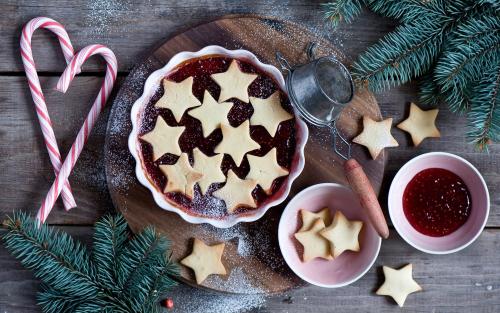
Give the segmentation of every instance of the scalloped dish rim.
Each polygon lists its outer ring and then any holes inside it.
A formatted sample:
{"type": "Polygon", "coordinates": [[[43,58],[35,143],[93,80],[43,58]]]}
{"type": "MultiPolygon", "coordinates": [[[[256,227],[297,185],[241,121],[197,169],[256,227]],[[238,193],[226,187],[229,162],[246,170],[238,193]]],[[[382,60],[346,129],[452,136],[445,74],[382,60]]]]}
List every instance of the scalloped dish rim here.
{"type": "Polygon", "coordinates": [[[301,173],[305,164],[304,151],[308,136],[308,129],[306,123],[299,118],[299,112],[294,108],[297,141],[294,155],[289,175],[276,193],[254,210],[249,211],[242,215],[234,214],[226,215],[222,218],[216,217],[197,216],[190,214],[186,211],[169,203],[164,194],[157,189],[146,176],[139,153],[138,137],[139,121],[143,107],[150,99],[159,86],[162,79],[180,64],[190,59],[211,55],[224,55],[232,58],[248,60],[255,66],[269,75],[277,82],[282,91],[286,93],[285,81],[280,71],[274,66],[262,63],[254,54],[249,51],[241,49],[235,50],[229,50],[219,46],[208,46],[196,52],[180,52],[173,56],[166,65],[150,74],[145,83],[141,97],[135,101],[131,109],[130,117],[132,122],[132,130],[128,139],[128,147],[136,162],[135,169],[136,176],[141,184],[150,190],[157,205],[162,209],[176,213],[187,222],[195,224],[207,223],[218,228],[229,228],[241,222],[252,222],[261,218],[270,208],[283,202],[288,196],[293,182],[301,173]],[[280,196],[274,198],[276,194],[280,196]]]}

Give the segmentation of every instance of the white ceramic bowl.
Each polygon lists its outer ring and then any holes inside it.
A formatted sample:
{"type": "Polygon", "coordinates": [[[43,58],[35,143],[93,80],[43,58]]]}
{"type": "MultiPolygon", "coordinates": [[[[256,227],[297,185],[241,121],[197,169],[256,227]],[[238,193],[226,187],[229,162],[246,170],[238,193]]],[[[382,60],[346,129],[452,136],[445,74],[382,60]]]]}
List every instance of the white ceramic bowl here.
{"type": "Polygon", "coordinates": [[[407,162],[398,172],[392,182],[388,196],[388,206],[390,217],[395,228],[401,237],[408,243],[414,247],[424,252],[434,254],[447,254],[459,251],[472,243],[481,233],[488,219],[490,203],[489,195],[487,185],[478,170],[470,163],[466,160],[460,157],[449,153],[439,152],[431,152],[416,157],[407,162]],[[468,188],[471,195],[472,206],[470,215],[465,224],[450,234],[442,237],[434,237],[425,235],[417,231],[408,221],[403,210],[403,194],[406,187],[415,175],[423,170],[430,168],[440,168],[448,170],[459,176],[464,182],[468,188]]]}
{"type": "Polygon", "coordinates": [[[192,223],[207,223],[220,228],[228,228],[240,222],[251,222],[256,220],[263,216],[270,207],[278,205],[286,199],[289,193],[292,183],[302,171],[305,163],[304,158],[304,149],[308,135],[308,130],[306,125],[299,117],[298,112],[295,111],[296,131],[296,148],[289,175],[278,191],[269,199],[260,205],[258,209],[251,211],[251,214],[245,213],[245,215],[228,215],[223,218],[218,217],[214,218],[194,216],[179,208],[171,204],[166,200],[165,195],[154,186],[147,178],[142,166],[142,162],[139,151],[138,138],[139,122],[143,107],[146,105],[159,87],[162,79],[170,73],[176,66],[189,59],[210,55],[221,55],[244,60],[249,62],[256,67],[272,77],[278,84],[282,91],[286,92],[284,77],[276,67],[261,63],[254,54],[246,50],[228,50],[219,46],[208,46],[196,52],[181,52],[172,57],[168,63],[162,68],[152,73],[146,80],[143,94],[133,105],[131,111],[132,130],[128,142],[129,149],[136,162],[135,172],[139,182],[150,190],[156,203],[163,209],[179,214],[186,221],[192,223]]]}

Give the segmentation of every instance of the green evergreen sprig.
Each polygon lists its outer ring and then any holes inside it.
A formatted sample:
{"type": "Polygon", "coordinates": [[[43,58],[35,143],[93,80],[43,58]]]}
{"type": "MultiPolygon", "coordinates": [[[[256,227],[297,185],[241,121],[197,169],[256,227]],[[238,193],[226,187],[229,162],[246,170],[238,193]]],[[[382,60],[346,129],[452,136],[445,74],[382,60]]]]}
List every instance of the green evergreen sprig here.
{"type": "Polygon", "coordinates": [[[108,215],[96,223],[91,254],[84,245],[67,234],[45,225],[38,227],[36,220],[24,213],[15,213],[3,223],[8,231],[3,237],[6,248],[27,268],[33,271],[35,276],[42,281],[42,289],[37,298],[43,312],[51,313],[70,312],[111,312],[122,313],[163,312],[159,302],[169,289],[176,284],[172,277],[178,276],[178,267],[171,262],[169,252],[170,242],[150,226],[133,237],[123,217],[108,215]]]}
{"type": "Polygon", "coordinates": [[[353,77],[358,85],[365,86],[376,93],[405,83],[416,78],[421,78],[419,96],[421,103],[435,105],[442,101],[447,102],[452,112],[466,112],[468,116],[468,135],[479,148],[486,148],[491,141],[499,141],[499,117],[498,74],[500,70],[500,1],[496,0],[337,0],[325,4],[325,16],[335,27],[341,19],[350,22],[361,10],[362,5],[382,16],[399,20],[401,25],[359,56],[352,66],[353,77]]]}
{"type": "Polygon", "coordinates": [[[337,1],[331,2],[324,4],[325,8],[325,18],[330,22],[333,27],[335,27],[343,20],[349,23],[360,13],[362,8],[362,4],[360,0],[341,0],[337,1]]]}

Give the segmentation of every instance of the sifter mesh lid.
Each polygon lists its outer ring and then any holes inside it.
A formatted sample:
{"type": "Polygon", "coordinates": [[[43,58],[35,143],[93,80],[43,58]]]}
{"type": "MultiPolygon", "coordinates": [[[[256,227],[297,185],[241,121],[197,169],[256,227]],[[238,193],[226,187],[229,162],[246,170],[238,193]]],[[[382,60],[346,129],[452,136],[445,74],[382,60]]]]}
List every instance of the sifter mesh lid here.
{"type": "Polygon", "coordinates": [[[341,104],[345,104],[351,101],[353,96],[353,86],[351,76],[345,67],[338,61],[332,58],[320,58],[316,64],[315,69],[315,76],[318,84],[324,94],[333,102],[341,104]]]}

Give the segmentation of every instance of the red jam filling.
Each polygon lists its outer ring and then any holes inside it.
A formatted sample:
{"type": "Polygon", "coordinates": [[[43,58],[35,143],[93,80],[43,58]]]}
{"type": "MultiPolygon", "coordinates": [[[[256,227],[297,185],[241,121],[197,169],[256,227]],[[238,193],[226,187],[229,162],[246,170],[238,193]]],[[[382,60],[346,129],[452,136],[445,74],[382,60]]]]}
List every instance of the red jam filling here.
{"type": "Polygon", "coordinates": [[[448,235],[455,231],[465,223],[470,215],[471,211],[471,198],[469,190],[462,179],[457,175],[452,172],[445,169],[435,168],[431,168],[422,171],[415,175],[409,183],[406,188],[403,195],[403,209],[406,217],[411,225],[422,234],[434,237],[440,237],[448,235]]]}
{"type": "MultiPolygon", "coordinates": [[[[179,144],[182,151],[188,153],[192,165],[193,160],[192,150],[197,147],[208,156],[214,155],[214,149],[222,140],[222,131],[218,128],[206,138],[203,137],[201,122],[185,113],[178,124],[169,109],[155,108],[155,104],[164,93],[163,87],[160,86],[145,107],[141,117],[139,133],[140,136],[151,131],[154,127],[157,117],[162,116],[169,126],[185,126],[186,129],[179,139],[179,144]]],[[[193,75],[193,94],[202,102],[204,90],[208,90],[215,99],[219,99],[220,87],[210,78],[210,74],[224,72],[228,69],[232,59],[227,57],[214,55],[190,60],[179,65],[166,79],[179,82],[193,75]]],[[[260,144],[261,148],[252,152],[252,155],[263,156],[273,148],[277,148],[277,161],[283,167],[290,170],[296,144],[295,131],[295,120],[290,120],[281,123],[273,139],[263,126],[250,126],[250,132],[251,138],[260,144]]],[[[194,198],[190,199],[181,193],[173,192],[165,194],[166,199],[193,215],[213,217],[223,217],[227,214],[224,202],[212,196],[212,192],[222,187],[224,183],[212,185],[204,196],[196,184],[194,198]]],[[[259,75],[248,88],[249,97],[267,98],[277,90],[280,90],[281,104],[284,109],[293,114],[289,99],[276,82],[267,74],[244,60],[237,60],[241,70],[247,73],[255,73],[259,75]]],[[[152,147],[146,142],[140,140],[140,150],[144,168],[150,181],[160,190],[164,190],[167,180],[158,167],[162,164],[175,164],[178,156],[166,154],[153,163],[152,147]]],[[[232,127],[236,127],[249,118],[253,113],[252,105],[233,98],[229,100],[234,104],[227,117],[232,127]]],[[[221,167],[225,175],[230,168],[241,178],[245,178],[250,169],[246,156],[238,168],[229,155],[225,155],[221,167]]],[[[287,177],[281,177],[274,181],[270,195],[268,195],[258,186],[253,190],[252,194],[258,206],[275,195],[287,177]]],[[[254,209],[241,207],[235,213],[242,214],[249,213],[254,209]]]]}

